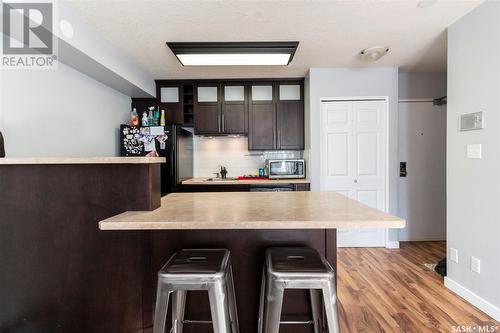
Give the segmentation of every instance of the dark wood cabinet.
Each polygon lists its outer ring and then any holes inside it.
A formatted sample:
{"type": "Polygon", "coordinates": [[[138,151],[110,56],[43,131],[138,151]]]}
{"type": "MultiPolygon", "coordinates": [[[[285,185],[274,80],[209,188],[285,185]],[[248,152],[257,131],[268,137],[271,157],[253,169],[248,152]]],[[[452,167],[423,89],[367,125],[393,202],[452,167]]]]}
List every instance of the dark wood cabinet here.
{"type": "Polygon", "coordinates": [[[271,150],[276,149],[276,139],[275,130],[276,126],[275,119],[276,119],[275,112],[275,106],[273,102],[250,102],[249,121],[249,134],[248,132],[249,146],[249,150],[271,150]]]}
{"type": "Polygon", "coordinates": [[[194,104],[194,128],[195,134],[215,135],[236,134],[246,134],[248,130],[247,101],[247,88],[244,83],[232,82],[230,83],[201,83],[195,85],[194,104]]]}
{"type": "MultiPolygon", "coordinates": [[[[284,82],[272,82],[272,100],[262,101],[267,97],[259,96],[256,101],[253,95],[253,87],[264,86],[266,84],[260,84],[252,85],[249,104],[249,150],[304,150],[304,114],[303,81],[288,81],[284,82]]],[[[270,87],[268,82],[266,87],[270,87]]]]}
{"type": "Polygon", "coordinates": [[[194,128],[195,134],[217,134],[221,132],[220,98],[220,88],[218,83],[204,83],[202,84],[195,84],[194,89],[194,106],[193,110],[194,114],[194,128]]]}
{"type": "Polygon", "coordinates": [[[247,84],[240,82],[221,83],[221,132],[225,134],[246,134],[248,131],[248,86],[247,84]]]}
{"type": "Polygon", "coordinates": [[[157,99],[132,99],[140,115],[151,106],[158,106],[166,112],[166,124],[176,124],[194,127],[194,133],[200,135],[248,135],[248,150],[304,150],[304,98],[303,79],[293,79],[237,79],[215,80],[156,80],[157,88],[157,99]]]}
{"type": "Polygon", "coordinates": [[[184,115],[183,86],[180,84],[167,83],[169,84],[157,84],[157,99],[160,109],[165,111],[165,116],[166,124],[170,125],[173,124],[184,124],[184,115]]]}

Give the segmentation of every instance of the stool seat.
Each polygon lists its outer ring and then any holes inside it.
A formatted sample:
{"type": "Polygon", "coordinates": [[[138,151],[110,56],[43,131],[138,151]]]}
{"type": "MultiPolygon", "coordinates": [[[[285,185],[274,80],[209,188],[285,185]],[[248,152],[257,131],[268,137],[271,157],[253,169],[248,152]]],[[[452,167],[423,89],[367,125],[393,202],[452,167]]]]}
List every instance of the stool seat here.
{"type": "Polygon", "coordinates": [[[300,247],[277,247],[275,248],[269,248],[267,257],[269,261],[268,266],[270,273],[287,273],[291,274],[296,273],[327,273],[332,270],[329,264],[323,261],[322,258],[316,250],[310,248],[300,247]]]}
{"type": "Polygon", "coordinates": [[[183,249],[173,255],[170,259],[160,271],[159,274],[163,276],[173,274],[216,274],[218,273],[223,274],[226,270],[230,254],[228,250],[224,249],[183,249]]]}
{"type": "Polygon", "coordinates": [[[158,273],[158,280],[153,333],[165,333],[166,320],[170,295],[172,294],[172,333],[182,333],[184,323],[206,323],[206,321],[184,319],[187,291],[206,290],[208,294],[214,333],[239,333],[239,329],[232,269],[230,259],[230,252],[226,249],[183,249],[173,255],[158,273]]]}
{"type": "Polygon", "coordinates": [[[302,247],[286,247],[278,248],[274,247],[266,250],[265,266],[263,271],[259,311],[258,328],[258,333],[279,333],[280,324],[313,324],[314,333],[339,333],[339,327],[336,300],[335,273],[329,262],[314,249],[302,247]],[[310,294],[312,321],[281,321],[281,311],[284,293],[285,289],[308,289],[310,294]]]}

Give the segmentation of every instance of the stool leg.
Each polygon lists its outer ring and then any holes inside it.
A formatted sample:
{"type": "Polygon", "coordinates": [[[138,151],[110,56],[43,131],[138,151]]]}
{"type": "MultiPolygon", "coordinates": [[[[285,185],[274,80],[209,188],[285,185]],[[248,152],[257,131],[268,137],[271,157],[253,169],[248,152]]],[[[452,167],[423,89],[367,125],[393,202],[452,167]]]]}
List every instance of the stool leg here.
{"type": "Polygon", "coordinates": [[[321,319],[322,315],[322,308],[320,290],[316,289],[309,289],[311,306],[311,309],[313,321],[314,333],[322,333],[323,331],[321,319]]]}
{"type": "Polygon", "coordinates": [[[322,289],[323,291],[323,301],[325,305],[325,310],[326,318],[328,326],[328,333],[339,333],[339,325],[336,302],[337,304],[335,286],[334,282],[330,281],[324,285],[322,289]]]}
{"type": "Polygon", "coordinates": [[[259,304],[258,326],[258,333],[262,333],[263,330],[264,312],[265,295],[266,291],[266,270],[264,265],[262,276],[261,285],[260,299],[259,304]]]}
{"type": "Polygon", "coordinates": [[[231,333],[231,325],[229,317],[229,308],[227,292],[225,287],[227,282],[222,279],[210,284],[208,288],[209,299],[214,333],[231,333]]]}
{"type": "Polygon", "coordinates": [[[229,263],[228,270],[227,285],[228,295],[229,307],[232,332],[233,333],[239,333],[239,323],[237,309],[236,296],[234,286],[234,280],[231,263],[230,265],[229,263]]]}
{"type": "Polygon", "coordinates": [[[186,290],[177,290],[173,292],[172,301],[172,323],[173,333],[183,333],[183,323],[185,311],[186,295],[186,290]]]}
{"type": "Polygon", "coordinates": [[[268,277],[266,285],[266,297],[265,310],[264,329],[264,333],[279,333],[280,322],[283,297],[284,290],[284,286],[280,283],[268,277]]]}
{"type": "Polygon", "coordinates": [[[171,291],[168,287],[161,283],[159,280],[158,283],[156,301],[154,319],[154,324],[153,333],[164,333],[165,329],[165,325],[168,307],[169,298],[171,291]]]}

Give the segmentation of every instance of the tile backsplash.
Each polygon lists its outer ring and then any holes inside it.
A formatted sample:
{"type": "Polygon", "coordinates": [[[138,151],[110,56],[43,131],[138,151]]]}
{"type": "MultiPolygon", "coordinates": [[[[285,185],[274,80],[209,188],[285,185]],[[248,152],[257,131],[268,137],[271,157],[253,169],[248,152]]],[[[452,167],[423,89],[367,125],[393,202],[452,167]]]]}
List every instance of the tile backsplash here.
{"type": "Polygon", "coordinates": [[[248,141],[247,137],[215,137],[211,138],[199,136],[194,136],[194,177],[211,177],[220,170],[220,166],[223,165],[228,169],[228,177],[235,177],[247,174],[253,174],[258,173],[258,169],[263,166],[266,159],[302,158],[304,152],[300,151],[248,151],[248,141]]]}

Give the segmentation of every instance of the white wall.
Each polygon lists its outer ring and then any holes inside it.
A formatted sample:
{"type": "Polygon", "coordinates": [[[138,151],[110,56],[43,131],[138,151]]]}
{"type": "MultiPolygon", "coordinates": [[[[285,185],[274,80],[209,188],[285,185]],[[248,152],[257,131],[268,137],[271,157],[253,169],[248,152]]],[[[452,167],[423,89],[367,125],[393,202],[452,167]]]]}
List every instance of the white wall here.
{"type": "Polygon", "coordinates": [[[448,253],[448,273],[446,285],[500,321],[500,150],[500,1],[487,1],[481,5],[449,28],[448,39],[448,75],[447,160],[447,233],[448,249],[452,247],[459,250],[459,264],[452,262],[448,253]],[[485,126],[483,130],[461,132],[457,131],[459,114],[484,111],[485,126]],[[483,159],[466,159],[466,145],[472,143],[481,143],[483,159]],[[470,268],[471,256],[481,259],[481,274],[473,273],[470,268]]]}
{"type": "Polygon", "coordinates": [[[221,164],[228,169],[228,177],[235,177],[246,174],[258,172],[259,167],[262,167],[263,161],[260,154],[251,154],[248,150],[248,141],[247,137],[234,138],[232,137],[215,137],[212,139],[206,137],[194,136],[194,169],[193,173],[195,177],[215,177],[214,173],[219,172],[221,164]]]}
{"type": "Polygon", "coordinates": [[[28,156],[113,156],[119,154],[118,139],[118,130],[120,123],[128,122],[130,109],[130,98],[98,82],[63,64],[59,64],[59,68],[55,70],[0,70],[0,129],[4,136],[7,156],[15,157],[28,156]]]}
{"type": "MultiPolygon", "coordinates": [[[[397,133],[398,123],[397,118],[398,96],[398,68],[390,68],[350,69],[340,68],[311,68],[305,84],[309,91],[309,102],[306,106],[306,118],[310,124],[306,132],[309,136],[309,144],[305,155],[308,156],[311,184],[311,190],[319,190],[320,176],[320,99],[328,97],[350,97],[373,96],[388,96],[389,100],[389,189],[389,213],[397,214],[398,202],[397,188],[399,173],[397,139],[397,133]]],[[[397,241],[397,230],[390,230],[390,241],[397,241]]]]}
{"type": "Polygon", "coordinates": [[[259,168],[263,167],[266,159],[272,159],[303,158],[303,151],[248,151],[248,137],[238,137],[222,136],[212,137],[194,136],[194,177],[215,177],[214,173],[219,172],[221,165],[225,166],[228,171],[227,177],[234,177],[252,174],[258,174],[259,168]]]}

